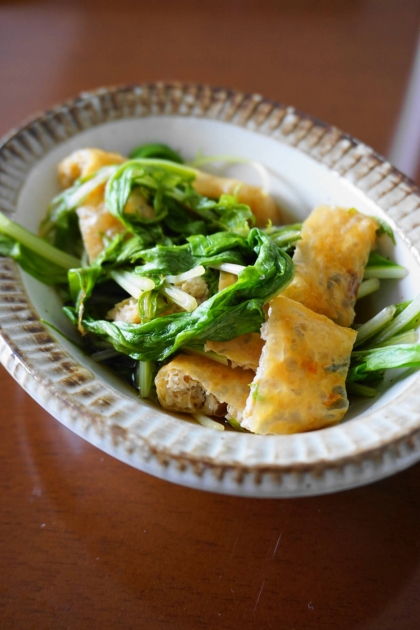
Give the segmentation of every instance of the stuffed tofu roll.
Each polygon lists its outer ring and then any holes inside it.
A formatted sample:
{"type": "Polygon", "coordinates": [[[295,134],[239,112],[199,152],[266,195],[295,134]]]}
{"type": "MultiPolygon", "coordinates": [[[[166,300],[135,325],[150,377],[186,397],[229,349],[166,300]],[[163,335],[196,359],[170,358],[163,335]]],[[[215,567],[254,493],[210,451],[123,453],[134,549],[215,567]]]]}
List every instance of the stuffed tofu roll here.
{"type": "Polygon", "coordinates": [[[201,195],[214,199],[218,199],[223,194],[237,195],[238,203],[248,204],[256,218],[256,227],[266,227],[269,221],[276,225],[282,223],[282,215],[281,211],[273,198],[260,187],[247,184],[235,179],[219,177],[198,170],[198,175],[192,184],[193,188],[201,195]]]}
{"type": "Polygon", "coordinates": [[[351,326],[355,316],[354,307],[359,286],[363,278],[364,270],[371,250],[375,242],[378,225],[373,219],[362,214],[353,209],[333,208],[326,206],[318,206],[303,224],[301,239],[297,243],[293,261],[295,265],[295,278],[282,294],[303,304],[317,313],[325,315],[341,326],[351,326]]]}
{"type": "Polygon", "coordinates": [[[242,427],[259,434],[289,434],[307,431],[337,424],[343,417],[348,407],[345,383],[350,361],[350,356],[357,333],[353,330],[339,326],[323,315],[315,313],[298,302],[281,296],[271,301],[268,320],[262,327],[262,336],[266,341],[246,405],[241,423],[242,427]]]}
{"type": "Polygon", "coordinates": [[[102,167],[121,164],[125,162],[126,158],[117,153],[113,153],[93,148],[86,148],[74,152],[60,162],[58,166],[58,178],[62,188],[67,188],[72,185],[75,181],[81,177],[85,177],[94,173],[102,167]]]}
{"type": "Polygon", "coordinates": [[[159,401],[162,407],[169,410],[187,413],[201,413],[221,417],[236,418],[242,415],[250,389],[249,386],[255,374],[249,370],[235,369],[225,366],[205,357],[195,355],[191,356],[181,354],[160,369],[155,379],[156,390],[159,401]]]}
{"type": "MultiPolygon", "coordinates": [[[[118,234],[126,231],[124,225],[110,213],[105,203],[105,182],[100,182],[88,195],[77,209],[80,230],[86,251],[91,262],[101,253],[107,243],[118,234]]],[[[110,153],[97,149],[87,148],[72,153],[58,165],[58,177],[61,184],[64,188],[71,186],[78,179],[91,175],[103,167],[122,164],[127,159],[117,153],[110,153]]],[[[139,189],[134,189],[131,193],[125,208],[125,212],[142,216],[151,219],[155,218],[154,211],[149,205],[139,189]]]]}
{"type": "Polygon", "coordinates": [[[231,361],[232,367],[239,367],[252,370],[256,372],[259,362],[264,342],[259,333],[248,333],[228,341],[221,342],[211,341],[207,341],[205,345],[205,350],[214,352],[225,357],[231,361]]]}

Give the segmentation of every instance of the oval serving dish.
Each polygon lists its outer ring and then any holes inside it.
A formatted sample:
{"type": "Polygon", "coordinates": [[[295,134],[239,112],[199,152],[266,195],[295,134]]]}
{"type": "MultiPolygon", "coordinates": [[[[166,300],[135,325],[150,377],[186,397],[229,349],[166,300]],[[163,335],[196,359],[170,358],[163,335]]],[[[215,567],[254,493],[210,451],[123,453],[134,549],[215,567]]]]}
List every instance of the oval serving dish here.
{"type": "MultiPolygon", "coordinates": [[[[147,473],[194,488],[235,495],[262,497],[292,497],[333,492],[371,482],[401,470],[420,459],[420,372],[404,370],[377,399],[354,403],[342,424],[315,432],[284,436],[265,436],[209,430],[139,400],[134,392],[41,322],[43,318],[70,335],[74,334],[67,319],[62,314],[57,293],[19,270],[15,262],[0,258],[0,360],[9,372],[38,403],[65,425],[102,450],[147,473]]],[[[322,203],[356,208],[364,213],[385,218],[396,229],[397,247],[390,252],[395,260],[409,269],[409,275],[397,284],[389,281],[386,297],[378,297],[374,310],[394,302],[412,298],[420,292],[419,253],[420,189],[364,144],[333,128],[297,111],[260,97],[202,85],[158,84],[95,90],[46,112],[10,134],[0,143],[0,210],[35,232],[51,197],[57,192],[56,167],[58,161],[77,148],[92,146],[127,154],[136,144],[161,141],[172,146],[190,160],[200,151],[205,155],[232,155],[262,162],[271,174],[270,191],[297,221],[304,219],[315,205],[322,203]]]]}

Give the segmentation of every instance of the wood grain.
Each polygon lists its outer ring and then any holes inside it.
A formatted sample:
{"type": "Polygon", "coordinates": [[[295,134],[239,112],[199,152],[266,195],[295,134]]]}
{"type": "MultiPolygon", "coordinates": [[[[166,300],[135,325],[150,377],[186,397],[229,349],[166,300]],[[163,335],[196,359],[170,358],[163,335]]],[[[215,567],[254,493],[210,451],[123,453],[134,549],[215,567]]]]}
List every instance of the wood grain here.
{"type": "MultiPolygon", "coordinates": [[[[205,629],[320,629],[416,630],[420,619],[419,465],[375,485],[335,495],[295,500],[263,501],[217,496],[170,485],[125,466],[74,435],[36,405],[1,368],[0,483],[2,506],[0,513],[0,627],[6,629],[89,628],[205,629]]],[[[101,85],[161,79],[206,82],[259,93],[296,106],[353,134],[384,154],[388,149],[403,98],[417,36],[420,13],[419,1],[375,0],[344,2],[221,0],[199,3],[188,0],[147,2],[0,2],[0,134],[19,123],[23,118],[83,90],[101,85]]]]}

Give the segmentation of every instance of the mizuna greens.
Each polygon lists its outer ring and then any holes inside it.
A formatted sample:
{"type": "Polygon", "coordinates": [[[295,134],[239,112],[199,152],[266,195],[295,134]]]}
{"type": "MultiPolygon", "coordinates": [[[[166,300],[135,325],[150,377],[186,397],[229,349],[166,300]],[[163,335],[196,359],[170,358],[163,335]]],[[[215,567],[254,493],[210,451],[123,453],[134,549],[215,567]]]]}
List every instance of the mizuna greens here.
{"type": "MultiPolygon", "coordinates": [[[[241,251],[247,251],[248,257],[257,256],[255,263],[246,267],[239,273],[237,282],[224,290],[215,294],[191,312],[175,313],[155,318],[144,324],[133,324],[95,320],[91,317],[83,317],[82,322],[83,328],[111,343],[117,350],[139,361],[161,361],[185,345],[203,346],[206,340],[225,341],[245,333],[258,331],[265,319],[263,305],[282,290],[293,278],[293,264],[289,256],[283,252],[260,230],[253,228],[246,240],[234,237],[241,251]]],[[[195,267],[197,262],[204,266],[220,258],[219,248],[212,246],[216,235],[202,238],[208,243],[200,243],[201,247],[189,246],[180,250],[190,255],[189,269],[195,267]],[[198,258],[194,256],[193,251],[204,252],[198,258]],[[213,256],[204,254],[214,251],[213,256]]],[[[158,247],[150,258],[160,263],[158,275],[156,266],[151,266],[148,278],[154,278],[155,287],[162,286],[164,276],[186,270],[181,253],[181,267],[174,263],[175,258],[169,257],[166,266],[162,261],[166,260],[168,248],[164,248],[162,258],[158,247]]],[[[91,293],[95,273],[92,269],[88,282],[79,283],[76,305],[80,295],[91,293]]],[[[65,311],[76,323],[78,310],[67,307],[65,311]]],[[[131,277],[142,279],[145,272],[143,268],[136,274],[136,267],[131,277]]],[[[172,247],[172,253],[176,253],[177,247],[172,247]]],[[[150,250],[146,254],[146,260],[150,255],[150,250]]]]}
{"type": "MultiPolygon", "coordinates": [[[[107,165],[76,180],[53,200],[40,229],[40,236],[35,236],[0,213],[0,254],[14,259],[27,272],[43,283],[57,285],[67,297],[64,312],[81,332],[87,350],[95,360],[104,362],[133,383],[143,397],[153,397],[153,382],[158,368],[180,350],[205,356],[227,366],[226,358],[204,350],[205,343],[228,341],[247,333],[259,332],[266,318],[265,305],[288,286],[294,275],[293,250],[301,236],[301,224],[255,226],[255,217],[247,203],[239,203],[237,194],[222,194],[216,199],[202,196],[192,187],[198,172],[195,167],[184,164],[181,156],[165,144],[152,144],[136,148],[125,163],[107,165]],[[101,231],[102,246],[96,255],[91,255],[81,234],[82,219],[77,210],[88,204],[97,190],[102,191],[104,207],[118,229],[101,231]],[[222,272],[234,274],[235,282],[219,291],[219,277],[222,272]],[[132,310],[132,321],[110,317],[115,308],[132,310]]],[[[387,369],[420,366],[420,349],[415,332],[420,318],[420,297],[410,302],[389,306],[359,328],[347,381],[348,391],[357,396],[373,397],[387,369]]],[[[382,280],[403,278],[406,272],[404,268],[372,251],[358,295],[359,299],[378,289],[382,280]]],[[[386,223],[378,221],[378,233],[393,237],[392,230],[386,223]]],[[[199,422],[207,426],[212,421],[201,414],[196,414],[199,422]]],[[[228,421],[233,427],[240,428],[236,420],[232,417],[228,421]]]]}

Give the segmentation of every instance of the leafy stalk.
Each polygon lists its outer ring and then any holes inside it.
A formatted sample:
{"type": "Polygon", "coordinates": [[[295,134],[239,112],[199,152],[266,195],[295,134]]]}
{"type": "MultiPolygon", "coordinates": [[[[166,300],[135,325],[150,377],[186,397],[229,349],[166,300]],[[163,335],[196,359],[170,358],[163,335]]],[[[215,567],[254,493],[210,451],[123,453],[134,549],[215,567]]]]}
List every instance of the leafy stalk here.
{"type": "Polygon", "coordinates": [[[371,278],[363,281],[360,285],[357,294],[357,300],[358,300],[380,289],[380,281],[376,278],[371,278]]]}
{"type": "Polygon", "coordinates": [[[387,259],[375,252],[371,252],[367,265],[364,272],[364,279],[372,278],[385,279],[403,279],[407,274],[406,268],[387,259]]]}
{"type": "Polygon", "coordinates": [[[398,334],[417,327],[420,320],[420,293],[402,312],[383,328],[373,340],[373,346],[384,342],[398,334]]]}
{"type": "Polygon", "coordinates": [[[196,414],[192,414],[193,418],[200,424],[204,427],[219,431],[224,431],[224,426],[220,423],[213,420],[209,417],[203,414],[195,413],[196,414]]]}
{"type": "Polygon", "coordinates": [[[396,309],[394,305],[386,307],[371,319],[369,320],[358,329],[356,341],[354,345],[355,347],[359,346],[376,334],[393,319],[396,309]]]}
{"type": "Polygon", "coordinates": [[[184,310],[188,312],[194,311],[197,307],[197,302],[195,298],[184,291],[169,284],[165,282],[161,289],[162,294],[169,298],[173,302],[179,306],[184,310]]]}
{"type": "Polygon", "coordinates": [[[418,341],[418,336],[417,332],[413,330],[409,330],[409,331],[396,335],[381,343],[377,343],[375,347],[382,347],[395,345],[408,344],[414,344],[418,341]]]}
{"type": "Polygon", "coordinates": [[[399,345],[380,348],[374,348],[370,350],[356,351],[352,353],[352,364],[347,377],[348,382],[362,380],[372,372],[376,372],[395,368],[416,367],[420,367],[420,344],[413,344],[411,345],[399,345]]]}
{"type": "Polygon", "coordinates": [[[45,260],[50,262],[57,266],[67,270],[75,267],[79,267],[80,261],[76,258],[66,253],[59,250],[40,238],[30,232],[23,227],[7,218],[4,214],[0,212],[0,232],[4,234],[18,243],[34,254],[45,260]]]}
{"type": "Polygon", "coordinates": [[[134,273],[127,271],[119,271],[115,270],[110,272],[111,278],[132,296],[137,299],[139,298],[143,291],[149,291],[155,289],[155,283],[150,279],[142,277],[134,273]]]}
{"type": "Polygon", "coordinates": [[[352,382],[347,382],[346,387],[347,393],[351,395],[363,398],[372,398],[376,397],[378,393],[376,389],[372,387],[360,383],[352,382]]]}
{"type": "Polygon", "coordinates": [[[136,377],[136,383],[139,389],[139,394],[140,398],[148,398],[151,392],[153,384],[153,378],[154,374],[153,365],[151,362],[147,362],[139,361],[137,365],[135,377],[136,377]]]}

